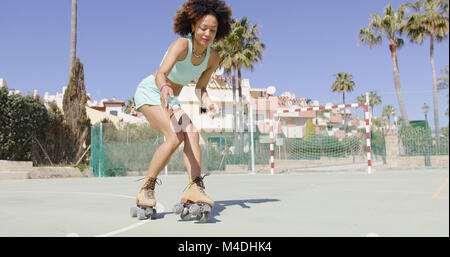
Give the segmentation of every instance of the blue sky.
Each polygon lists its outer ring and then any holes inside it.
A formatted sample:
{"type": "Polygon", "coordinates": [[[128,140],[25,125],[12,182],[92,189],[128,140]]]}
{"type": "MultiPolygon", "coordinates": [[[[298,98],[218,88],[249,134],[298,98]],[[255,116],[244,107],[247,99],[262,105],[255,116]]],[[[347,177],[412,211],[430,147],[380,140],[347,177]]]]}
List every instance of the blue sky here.
{"type": "MultiPolygon", "coordinates": [[[[338,104],[342,102],[342,95],[331,92],[331,85],[334,79],[333,74],[343,71],[352,74],[356,83],[356,89],[346,96],[347,102],[355,102],[356,96],[369,91],[376,91],[382,98],[383,103],[375,109],[375,114],[380,115],[383,106],[390,104],[398,109],[394,86],[391,58],[386,40],[381,46],[370,49],[364,45],[358,46],[358,30],[368,25],[370,14],[376,12],[380,14],[390,2],[395,8],[408,1],[392,0],[363,1],[357,0],[326,0],[320,1],[280,0],[227,0],[227,4],[232,7],[235,19],[247,16],[251,22],[260,24],[260,39],[267,45],[262,65],[256,64],[253,72],[243,70],[243,77],[249,79],[252,87],[265,88],[273,84],[277,89],[277,95],[287,91],[295,94],[297,98],[303,97],[318,100],[323,104],[330,102],[338,104]]],[[[139,0],[128,1],[78,0],[78,34],[77,55],[84,64],[86,88],[94,100],[113,97],[123,100],[133,97],[136,87],[141,80],[156,70],[167,48],[178,36],[172,32],[172,17],[184,1],[180,0],[157,1],[139,0]]],[[[71,0],[66,0],[2,0],[0,4],[0,77],[7,80],[9,88],[31,94],[36,88],[42,96],[46,91],[53,95],[68,83],[71,0]]],[[[398,51],[398,56],[402,88],[410,120],[424,119],[420,108],[425,102],[432,107],[432,81],[429,57],[429,40],[422,45],[412,44],[404,37],[406,45],[398,51]]],[[[449,63],[449,41],[447,39],[435,47],[435,59],[437,74],[449,63]]],[[[443,114],[448,105],[448,89],[439,93],[440,126],[448,126],[448,117],[443,114]]],[[[430,110],[429,119],[433,120],[433,114],[430,110]]]]}

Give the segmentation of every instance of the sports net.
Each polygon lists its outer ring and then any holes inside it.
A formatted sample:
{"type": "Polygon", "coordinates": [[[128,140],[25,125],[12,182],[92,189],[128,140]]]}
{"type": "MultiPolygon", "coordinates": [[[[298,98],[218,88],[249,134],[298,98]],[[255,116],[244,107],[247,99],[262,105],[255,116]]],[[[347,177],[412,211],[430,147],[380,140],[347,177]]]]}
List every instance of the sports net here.
{"type": "Polygon", "coordinates": [[[274,149],[273,153],[274,165],[277,170],[317,170],[368,169],[369,164],[367,150],[371,151],[375,161],[385,161],[385,156],[384,137],[371,132],[369,137],[374,139],[368,147],[366,128],[365,107],[354,103],[353,107],[338,108],[335,106],[327,108],[308,108],[307,110],[297,109],[281,111],[275,116],[274,129],[274,149]]]}

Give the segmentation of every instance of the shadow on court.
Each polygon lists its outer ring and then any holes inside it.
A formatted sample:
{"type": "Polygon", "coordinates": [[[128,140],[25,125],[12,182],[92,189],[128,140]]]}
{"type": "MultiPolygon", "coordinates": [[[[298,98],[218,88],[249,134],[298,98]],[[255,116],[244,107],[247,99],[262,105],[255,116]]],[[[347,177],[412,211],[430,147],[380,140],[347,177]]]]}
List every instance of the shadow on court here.
{"type": "Polygon", "coordinates": [[[231,200],[219,201],[215,202],[215,205],[212,212],[212,216],[208,222],[209,223],[213,223],[222,222],[215,217],[220,216],[220,213],[230,206],[237,205],[244,209],[247,209],[252,207],[246,204],[257,204],[273,202],[278,202],[281,200],[277,199],[248,199],[246,200],[231,200]]]}
{"type": "MultiPolygon", "coordinates": [[[[236,205],[239,206],[244,209],[248,209],[252,207],[251,206],[247,204],[257,204],[273,202],[278,202],[281,200],[277,199],[248,199],[244,200],[232,200],[216,201],[210,217],[209,216],[208,222],[207,222],[203,224],[208,224],[221,222],[221,220],[218,220],[216,217],[220,216],[223,211],[227,209],[227,207],[236,205]]],[[[157,219],[161,219],[165,217],[166,215],[170,214],[174,214],[174,212],[165,212],[161,213],[157,213],[157,219]]],[[[184,222],[183,220],[179,219],[178,221],[180,222],[184,222]]],[[[192,217],[191,216],[191,221],[196,218],[192,217]]],[[[197,222],[195,223],[199,223],[201,222],[197,222]]]]}

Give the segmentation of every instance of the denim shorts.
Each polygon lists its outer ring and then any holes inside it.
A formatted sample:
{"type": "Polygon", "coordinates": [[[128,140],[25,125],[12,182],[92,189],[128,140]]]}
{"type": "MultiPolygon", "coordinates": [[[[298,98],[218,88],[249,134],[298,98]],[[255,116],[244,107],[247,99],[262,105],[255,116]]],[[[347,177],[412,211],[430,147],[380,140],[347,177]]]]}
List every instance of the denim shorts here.
{"type": "MultiPolygon", "coordinates": [[[[136,90],[134,99],[135,97],[136,111],[141,111],[138,109],[144,105],[161,105],[160,97],[161,93],[156,85],[155,78],[152,74],[150,76],[141,81],[136,90]]],[[[178,100],[178,96],[173,97],[168,96],[168,101],[169,107],[173,109],[176,108],[182,108],[178,100]]]]}

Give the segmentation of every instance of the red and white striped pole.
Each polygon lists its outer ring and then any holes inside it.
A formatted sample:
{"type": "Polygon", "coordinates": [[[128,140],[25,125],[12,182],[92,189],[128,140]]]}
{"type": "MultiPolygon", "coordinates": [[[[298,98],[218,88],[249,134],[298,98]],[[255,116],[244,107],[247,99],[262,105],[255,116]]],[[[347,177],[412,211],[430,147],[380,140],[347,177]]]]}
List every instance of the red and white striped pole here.
{"type": "Polygon", "coordinates": [[[274,131],[274,119],[275,115],[270,114],[271,117],[269,118],[270,126],[269,134],[270,136],[270,159],[271,175],[275,174],[274,173],[274,131]]]}
{"type": "Polygon", "coordinates": [[[365,113],[366,129],[366,136],[367,152],[368,170],[369,175],[371,172],[371,144],[370,125],[369,106],[369,93],[366,93],[365,113]]]}

